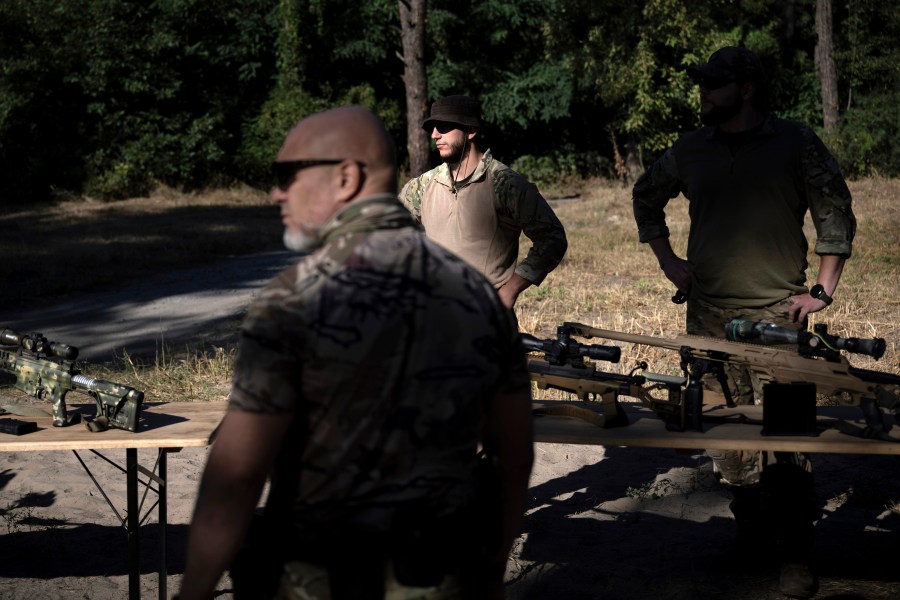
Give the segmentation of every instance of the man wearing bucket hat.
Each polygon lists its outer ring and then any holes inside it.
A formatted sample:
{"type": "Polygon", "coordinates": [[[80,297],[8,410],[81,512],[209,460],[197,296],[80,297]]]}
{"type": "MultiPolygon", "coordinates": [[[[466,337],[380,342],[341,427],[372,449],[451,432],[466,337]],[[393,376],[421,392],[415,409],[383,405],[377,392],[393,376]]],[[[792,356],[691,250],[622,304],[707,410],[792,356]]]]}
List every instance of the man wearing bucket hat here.
{"type": "MultiPolygon", "coordinates": [[[[725,337],[725,322],[736,317],[804,330],[808,314],[825,309],[831,303],[846,259],[850,257],[855,225],[850,193],[833,156],[809,127],[768,114],[768,82],[759,57],[746,48],[729,46],[712,53],[707,63],[688,69],[688,75],[699,85],[702,128],[681,137],[633,186],[633,206],[640,240],[650,245],[666,277],[687,297],[686,328],[689,334],[725,337]],[[689,201],[690,226],[686,259],[677,256],[670,243],[663,208],[680,193],[689,201]],[[815,252],[820,256],[816,283],[807,288],[806,277],[808,244],[802,227],[808,210],[817,233],[815,252]]],[[[815,521],[822,516],[807,455],[781,452],[772,457],[757,451],[709,451],[718,474],[734,496],[731,508],[738,526],[738,544],[762,550],[774,547],[782,563],[779,585],[785,595],[804,598],[813,596],[819,583],[810,569],[815,521]]],[[[764,391],[761,382],[747,372],[734,368],[727,373],[734,401],[745,404],[760,403],[764,391]]]]}
{"type": "Polygon", "coordinates": [[[452,95],[433,102],[429,117],[423,122],[423,128],[430,133],[443,162],[440,166],[409,181],[401,190],[400,199],[423,226],[427,236],[459,256],[484,274],[497,290],[505,305],[511,309],[520,293],[531,285],[539,285],[560,262],[568,248],[565,231],[552,209],[536,188],[521,175],[493,158],[489,149],[482,152],[477,143],[477,136],[482,124],[479,102],[467,96],[452,95]],[[520,236],[523,232],[533,242],[526,258],[517,264],[520,236]]]}

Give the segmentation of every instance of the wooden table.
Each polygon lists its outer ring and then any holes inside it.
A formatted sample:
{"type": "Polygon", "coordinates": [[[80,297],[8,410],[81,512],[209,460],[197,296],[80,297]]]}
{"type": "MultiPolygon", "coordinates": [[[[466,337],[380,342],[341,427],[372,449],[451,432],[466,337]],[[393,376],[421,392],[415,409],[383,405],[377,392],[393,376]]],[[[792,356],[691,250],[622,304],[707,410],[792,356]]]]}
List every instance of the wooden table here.
{"type": "MultiPolygon", "coordinates": [[[[15,417],[23,420],[36,422],[39,430],[21,436],[0,435],[0,451],[27,451],[72,450],[107,502],[125,527],[129,543],[129,600],[140,599],[139,576],[141,506],[138,502],[138,483],[157,493],[160,537],[159,599],[164,600],[167,596],[166,583],[167,465],[166,454],[179,451],[185,447],[202,447],[210,444],[215,430],[224,415],[227,403],[223,402],[205,403],[144,403],[137,432],[115,429],[99,432],[90,432],[85,426],[78,424],[60,428],[51,426],[52,417],[15,417]],[[123,519],[96,479],[78,454],[78,450],[87,450],[95,453],[125,474],[127,518],[123,519]],[[138,464],[138,449],[156,449],[155,468],[148,469],[138,464]],[[99,450],[126,449],[126,463],[123,467],[104,456],[99,450]],[[146,481],[139,481],[138,472],[147,477],[146,481]]],[[[92,416],[95,411],[95,404],[69,405],[69,414],[80,412],[92,416]]]]}
{"type": "MultiPolygon", "coordinates": [[[[832,428],[825,429],[817,436],[766,436],[761,434],[761,424],[704,423],[704,431],[667,431],[663,421],[654,413],[638,402],[620,402],[631,422],[626,427],[602,428],[577,418],[561,416],[535,416],[535,441],[557,443],[658,448],[786,451],[896,455],[900,454],[900,428],[895,424],[890,433],[897,441],[872,440],[852,436],[832,428]]],[[[840,418],[860,426],[864,425],[860,410],[854,407],[817,407],[817,424],[832,425],[840,418]]],[[[762,421],[762,406],[743,406],[731,409],[720,405],[705,405],[704,416],[719,417],[741,414],[752,420],[762,421]]],[[[535,400],[535,408],[564,404],[568,402],[551,400],[535,400]]],[[[588,407],[595,403],[570,402],[578,407],[588,407]]]]}

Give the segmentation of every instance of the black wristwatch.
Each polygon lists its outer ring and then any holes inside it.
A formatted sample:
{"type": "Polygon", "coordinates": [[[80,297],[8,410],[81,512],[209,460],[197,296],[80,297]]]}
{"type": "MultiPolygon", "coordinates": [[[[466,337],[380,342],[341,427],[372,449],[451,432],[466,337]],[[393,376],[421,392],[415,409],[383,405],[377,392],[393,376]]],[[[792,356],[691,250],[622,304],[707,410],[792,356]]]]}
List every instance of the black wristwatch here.
{"type": "Polygon", "coordinates": [[[817,283],[811,288],[809,293],[812,297],[820,300],[824,302],[827,306],[832,304],[833,298],[826,293],[823,286],[817,283]]]}

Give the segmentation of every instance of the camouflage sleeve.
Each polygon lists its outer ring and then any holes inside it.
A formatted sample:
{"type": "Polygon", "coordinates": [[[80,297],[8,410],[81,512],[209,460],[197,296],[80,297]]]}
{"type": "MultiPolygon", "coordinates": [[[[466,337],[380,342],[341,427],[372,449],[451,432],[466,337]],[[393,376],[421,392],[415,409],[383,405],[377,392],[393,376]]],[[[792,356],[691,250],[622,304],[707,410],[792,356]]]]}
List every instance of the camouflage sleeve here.
{"type": "Polygon", "coordinates": [[[289,337],[287,332],[302,332],[306,329],[293,322],[289,312],[281,309],[281,300],[286,292],[285,286],[291,279],[296,267],[291,267],[270,283],[248,309],[242,328],[238,351],[235,361],[232,387],[229,399],[229,409],[269,414],[295,411],[298,399],[302,397],[299,373],[301,372],[300,353],[295,351],[297,340],[289,337]]]}
{"type": "Polygon", "coordinates": [[[519,174],[509,169],[495,171],[493,180],[494,186],[495,207],[499,214],[515,222],[532,243],[525,259],[516,266],[515,273],[537,286],[545,279],[546,275],[558,266],[567,251],[567,237],[563,226],[548,203],[538,191],[536,187],[519,174]]]}
{"type": "Polygon", "coordinates": [[[804,127],[803,132],[805,141],[802,166],[805,190],[811,216],[817,235],[815,252],[820,255],[836,255],[846,258],[850,258],[856,227],[856,220],[852,210],[851,194],[841,173],[836,160],[816,134],[809,127],[804,127]]]}
{"type": "Polygon", "coordinates": [[[425,189],[430,178],[427,173],[415,178],[411,179],[404,185],[399,194],[399,199],[411,214],[417,223],[421,223],[421,204],[425,189]]]}
{"type": "Polygon", "coordinates": [[[681,184],[678,177],[677,168],[674,151],[670,148],[654,164],[651,168],[640,177],[634,186],[632,195],[634,216],[637,224],[640,242],[647,242],[654,239],[669,237],[669,231],[666,223],[664,210],[669,201],[681,192],[681,184]]]}

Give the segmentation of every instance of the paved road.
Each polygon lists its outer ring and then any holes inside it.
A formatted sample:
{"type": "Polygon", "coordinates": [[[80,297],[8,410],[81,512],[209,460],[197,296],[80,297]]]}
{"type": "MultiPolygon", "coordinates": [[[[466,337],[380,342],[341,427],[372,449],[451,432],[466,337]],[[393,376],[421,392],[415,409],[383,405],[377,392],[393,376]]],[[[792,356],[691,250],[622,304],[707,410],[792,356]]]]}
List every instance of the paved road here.
{"type": "Polygon", "coordinates": [[[63,342],[80,348],[79,358],[91,361],[107,360],[126,351],[132,356],[154,356],[159,348],[175,349],[240,316],[251,299],[268,280],[297,258],[297,254],[281,251],[231,259],[217,264],[171,272],[115,291],[81,295],[65,303],[49,308],[0,312],[0,328],[9,328],[21,334],[40,332],[52,341],[63,342]]]}

